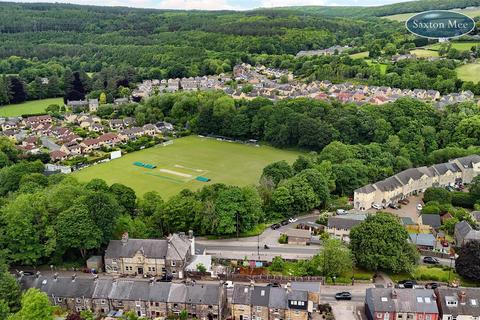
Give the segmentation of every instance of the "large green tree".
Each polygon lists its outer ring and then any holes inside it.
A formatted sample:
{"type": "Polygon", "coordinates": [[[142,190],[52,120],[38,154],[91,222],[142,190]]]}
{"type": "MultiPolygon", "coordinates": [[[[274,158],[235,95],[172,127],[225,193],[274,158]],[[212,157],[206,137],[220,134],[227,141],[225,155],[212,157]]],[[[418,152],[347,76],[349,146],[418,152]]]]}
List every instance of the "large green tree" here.
{"type": "Polygon", "coordinates": [[[390,214],[384,213],[377,214],[368,216],[366,220],[359,225],[353,228],[350,233],[350,246],[356,262],[358,266],[374,271],[381,270],[395,273],[412,271],[413,266],[418,262],[418,254],[412,244],[409,243],[409,237],[408,233],[395,217],[390,214]]]}
{"type": "Polygon", "coordinates": [[[476,240],[475,241],[471,241],[464,244],[458,253],[458,257],[455,261],[455,266],[457,273],[461,276],[474,281],[480,281],[480,241],[476,240]]]}
{"type": "Polygon", "coordinates": [[[46,294],[42,292],[35,288],[31,288],[26,291],[23,295],[21,301],[21,309],[16,313],[8,318],[8,320],[54,320],[53,312],[53,308],[50,304],[49,300],[46,294]]]}
{"type": "Polygon", "coordinates": [[[333,277],[337,277],[344,273],[351,271],[353,266],[352,254],[349,248],[344,245],[340,240],[336,239],[329,239],[324,242],[323,247],[321,251],[316,258],[318,265],[319,270],[323,276],[331,278],[333,277]]]}

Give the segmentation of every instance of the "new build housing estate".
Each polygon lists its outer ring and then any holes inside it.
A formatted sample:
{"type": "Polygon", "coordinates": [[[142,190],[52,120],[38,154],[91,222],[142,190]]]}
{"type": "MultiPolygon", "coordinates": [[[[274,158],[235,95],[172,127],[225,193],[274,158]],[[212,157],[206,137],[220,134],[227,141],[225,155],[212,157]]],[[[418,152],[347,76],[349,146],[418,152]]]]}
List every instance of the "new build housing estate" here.
{"type": "Polygon", "coordinates": [[[425,191],[428,187],[443,187],[460,182],[465,183],[470,183],[474,177],[480,173],[480,155],[472,155],[454,159],[448,162],[434,165],[427,167],[411,168],[398,173],[390,177],[372,184],[367,185],[354,191],[354,208],[360,210],[366,210],[371,208],[375,204],[384,207],[391,203],[395,203],[400,200],[417,193],[425,191]]]}

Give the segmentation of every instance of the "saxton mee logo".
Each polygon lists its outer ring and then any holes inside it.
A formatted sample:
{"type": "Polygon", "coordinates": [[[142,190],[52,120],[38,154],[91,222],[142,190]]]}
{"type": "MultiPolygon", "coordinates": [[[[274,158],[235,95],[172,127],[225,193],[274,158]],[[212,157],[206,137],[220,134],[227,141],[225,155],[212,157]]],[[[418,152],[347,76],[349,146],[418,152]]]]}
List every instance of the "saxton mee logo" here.
{"type": "Polygon", "coordinates": [[[452,11],[437,10],[433,10],[416,14],[408,19],[406,22],[406,28],[412,33],[421,37],[432,38],[453,38],[462,36],[472,31],[475,27],[475,23],[473,19],[460,13],[452,11]]]}

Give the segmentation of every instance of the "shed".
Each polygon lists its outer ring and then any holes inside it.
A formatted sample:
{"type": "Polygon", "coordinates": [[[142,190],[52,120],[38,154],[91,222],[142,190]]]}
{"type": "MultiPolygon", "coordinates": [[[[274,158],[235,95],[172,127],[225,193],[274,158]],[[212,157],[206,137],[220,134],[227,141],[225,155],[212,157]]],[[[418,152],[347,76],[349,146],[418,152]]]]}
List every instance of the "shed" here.
{"type": "Polygon", "coordinates": [[[421,219],[422,219],[422,223],[423,225],[427,225],[434,229],[439,229],[441,225],[441,220],[440,215],[436,214],[422,214],[421,219]]]}
{"type": "Polygon", "coordinates": [[[435,237],[431,234],[413,233],[410,234],[410,239],[413,244],[419,249],[428,250],[433,250],[435,247],[436,241],[435,237]]]}
{"type": "Polygon", "coordinates": [[[310,241],[311,237],[311,233],[309,230],[297,229],[289,229],[284,233],[287,235],[288,239],[288,244],[292,244],[305,245],[310,241]]]}
{"type": "Polygon", "coordinates": [[[95,269],[93,270],[99,271],[103,270],[103,260],[102,256],[91,256],[86,262],[87,268],[91,270],[95,269]]]}

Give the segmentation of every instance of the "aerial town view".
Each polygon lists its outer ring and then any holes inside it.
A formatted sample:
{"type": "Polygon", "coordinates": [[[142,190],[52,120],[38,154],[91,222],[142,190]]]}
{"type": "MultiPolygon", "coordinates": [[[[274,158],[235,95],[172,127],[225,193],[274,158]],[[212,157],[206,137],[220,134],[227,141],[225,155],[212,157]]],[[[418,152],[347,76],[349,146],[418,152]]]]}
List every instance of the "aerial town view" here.
{"type": "Polygon", "coordinates": [[[480,0],[294,0],[60,0],[25,0],[10,2],[0,0],[0,320],[480,320],[480,0]]]}

